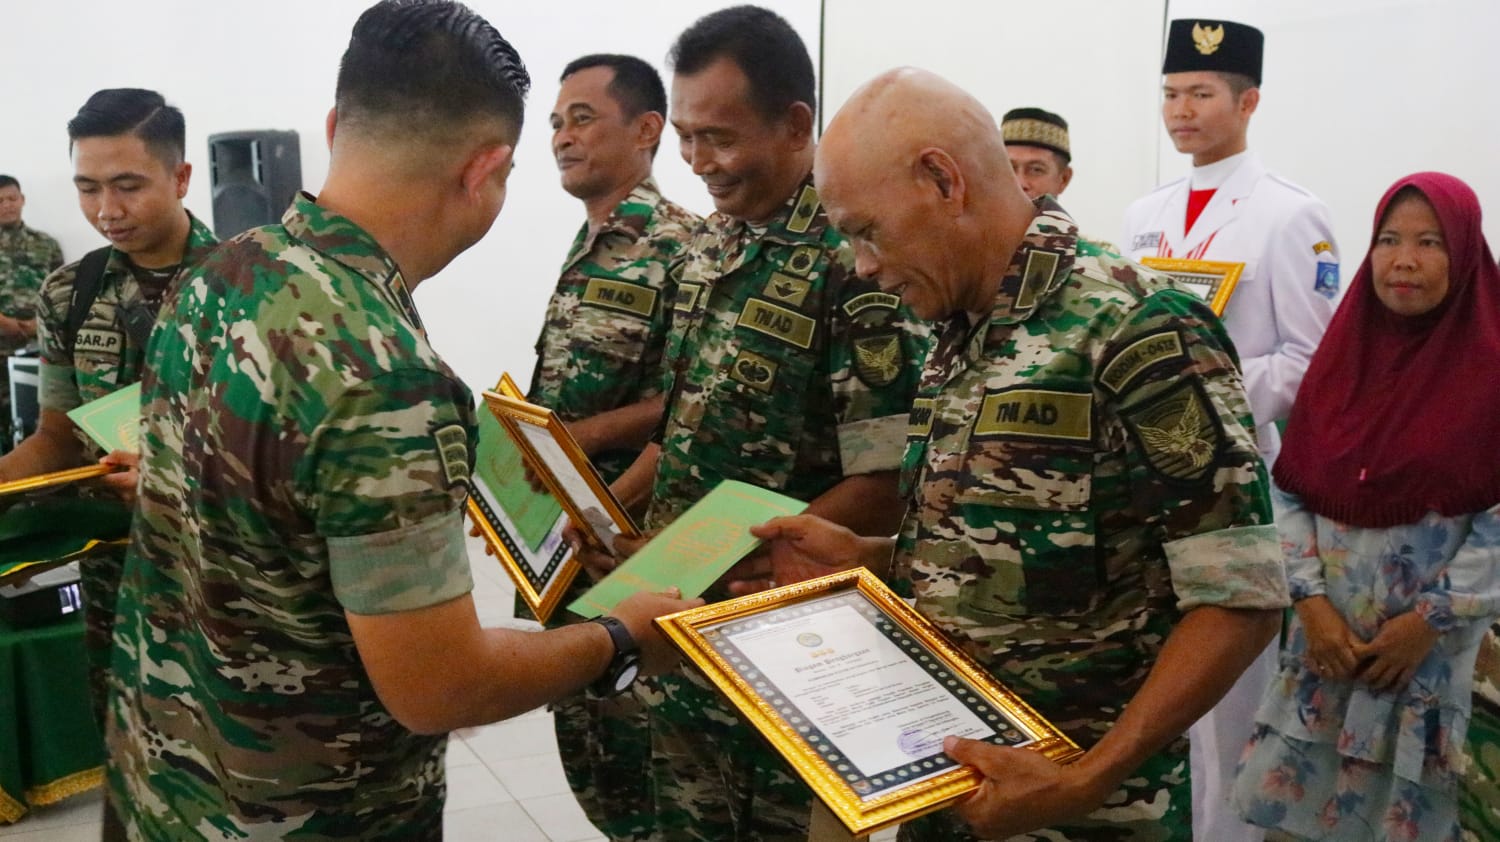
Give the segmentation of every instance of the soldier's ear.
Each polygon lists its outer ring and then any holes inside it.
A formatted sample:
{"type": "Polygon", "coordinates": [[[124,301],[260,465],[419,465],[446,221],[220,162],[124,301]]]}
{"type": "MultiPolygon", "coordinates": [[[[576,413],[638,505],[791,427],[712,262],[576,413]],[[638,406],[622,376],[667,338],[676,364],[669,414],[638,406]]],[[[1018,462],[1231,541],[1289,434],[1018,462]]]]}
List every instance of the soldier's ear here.
{"type": "Polygon", "coordinates": [[[792,137],[796,143],[795,148],[800,149],[813,141],[813,129],[814,117],[812,109],[805,103],[799,101],[791,104],[784,116],[792,137]]]}
{"type": "Polygon", "coordinates": [[[335,106],[329,110],[325,120],[325,125],[326,139],[329,150],[332,151],[337,120],[337,110],[335,106]]]}
{"type": "Polygon", "coordinates": [[[465,194],[475,198],[480,197],[491,179],[497,179],[500,185],[505,185],[512,167],[514,147],[508,144],[488,144],[476,148],[471,154],[460,173],[462,188],[465,194]]]}
{"type": "Polygon", "coordinates": [[[176,196],[179,200],[184,199],[188,191],[192,170],[192,165],[186,161],[176,164],[173,173],[174,185],[176,196]]]}
{"type": "Polygon", "coordinates": [[[952,209],[954,215],[962,211],[965,197],[965,184],[962,172],[957,163],[945,150],[930,146],[919,153],[915,165],[916,174],[919,184],[935,192],[941,204],[952,209]]]}
{"type": "Polygon", "coordinates": [[[665,123],[663,115],[655,111],[646,111],[636,118],[636,132],[635,145],[638,150],[648,151],[657,147],[660,142],[665,123]]]}

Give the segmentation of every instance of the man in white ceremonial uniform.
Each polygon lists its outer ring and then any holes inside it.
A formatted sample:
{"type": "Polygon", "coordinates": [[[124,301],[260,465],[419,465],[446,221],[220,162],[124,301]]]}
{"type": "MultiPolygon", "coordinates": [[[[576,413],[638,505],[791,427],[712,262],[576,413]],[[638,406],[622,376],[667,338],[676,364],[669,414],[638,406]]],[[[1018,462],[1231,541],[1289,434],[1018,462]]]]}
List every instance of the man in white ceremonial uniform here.
{"type": "MultiPolygon", "coordinates": [[[[1244,263],[1244,268],[1222,318],[1240,357],[1260,449],[1269,468],[1279,452],[1280,437],[1275,424],[1287,417],[1308,363],[1334,311],[1339,291],[1339,265],[1328,207],[1309,192],[1271,173],[1246,145],[1249,120],[1259,102],[1264,36],[1258,29],[1234,22],[1193,19],[1171,21],[1163,67],[1163,120],[1177,150],[1194,156],[1191,175],[1159,187],[1127,208],[1122,248],[1131,259],[1158,257],[1244,263]]],[[[1248,739],[1260,698],[1276,670],[1279,641],[1270,646],[1210,713],[1190,729],[1194,839],[1205,842],[1263,839],[1263,832],[1240,821],[1225,801],[1238,758],[1248,739]]]]}

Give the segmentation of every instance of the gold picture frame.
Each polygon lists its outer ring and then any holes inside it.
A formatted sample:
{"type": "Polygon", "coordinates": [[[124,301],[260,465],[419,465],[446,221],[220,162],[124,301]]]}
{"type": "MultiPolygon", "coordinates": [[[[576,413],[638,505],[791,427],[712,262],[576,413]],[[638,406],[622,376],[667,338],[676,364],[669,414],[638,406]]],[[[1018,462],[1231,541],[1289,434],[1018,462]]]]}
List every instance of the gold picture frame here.
{"type": "Polygon", "coordinates": [[[850,834],[859,837],[942,808],[977,788],[981,778],[974,769],[956,764],[942,752],[942,737],[952,733],[1035,750],[1060,763],[1078,758],[1081,749],[951,643],[937,629],[865,569],[861,568],[658,618],[657,625],[791,765],[850,834]],[[857,684],[868,668],[881,670],[877,691],[857,684]],[[917,713],[912,699],[925,701],[917,713]],[[880,711],[882,697],[890,704],[880,711]]]}
{"type": "Polygon", "coordinates": [[[1143,265],[1167,274],[1182,286],[1199,295],[1218,316],[1222,317],[1245,266],[1244,262],[1206,261],[1159,257],[1147,257],[1140,260],[1143,265]]]}
{"type": "Polygon", "coordinates": [[[485,401],[522,452],[526,464],[544,484],[578,527],[585,541],[596,548],[610,550],[615,536],[640,537],[640,531],[618,501],[564,423],[550,409],[529,403],[517,395],[488,390],[483,395],[485,401]]]}
{"type": "MultiPolygon", "coordinates": [[[[535,491],[524,479],[524,452],[504,426],[500,415],[487,405],[479,411],[479,433],[467,507],[472,526],[469,534],[484,539],[487,553],[496,557],[537,620],[546,623],[566,596],[581,567],[561,533],[569,520],[566,509],[548,492],[535,491]]],[[[495,386],[495,392],[520,400],[524,397],[507,372],[495,386]]]]}

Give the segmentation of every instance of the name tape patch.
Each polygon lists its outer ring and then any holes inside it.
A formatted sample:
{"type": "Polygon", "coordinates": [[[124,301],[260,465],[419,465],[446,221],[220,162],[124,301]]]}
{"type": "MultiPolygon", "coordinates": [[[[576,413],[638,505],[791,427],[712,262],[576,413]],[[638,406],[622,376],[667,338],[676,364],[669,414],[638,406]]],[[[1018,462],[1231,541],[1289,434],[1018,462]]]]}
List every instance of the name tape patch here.
{"type": "Polygon", "coordinates": [[[658,294],[656,290],[635,284],[600,278],[590,278],[580,302],[590,305],[649,318],[654,310],[658,294]]]}
{"type": "Polygon", "coordinates": [[[1010,436],[1052,440],[1089,441],[1092,436],[1092,395],[1041,389],[1009,389],[986,395],[974,426],[973,437],[1010,436]]]}
{"type": "Polygon", "coordinates": [[[802,314],[768,302],[752,298],[746,303],[737,320],[737,326],[756,331],[804,349],[810,348],[816,326],[815,320],[802,314]]]}
{"type": "Polygon", "coordinates": [[[1100,375],[1100,382],[1112,392],[1117,394],[1138,375],[1157,363],[1184,357],[1184,348],[1179,334],[1175,331],[1147,335],[1132,343],[1116,355],[1104,368],[1100,375]]]}

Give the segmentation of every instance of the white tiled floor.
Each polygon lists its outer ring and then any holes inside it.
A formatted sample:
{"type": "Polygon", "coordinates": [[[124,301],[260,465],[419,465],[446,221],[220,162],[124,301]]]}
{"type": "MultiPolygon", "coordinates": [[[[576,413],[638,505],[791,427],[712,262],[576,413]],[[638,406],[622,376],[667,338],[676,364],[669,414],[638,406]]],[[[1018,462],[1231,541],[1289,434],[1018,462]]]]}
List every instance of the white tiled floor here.
{"type": "MultiPolygon", "coordinates": [[[[603,839],[585,817],[568,790],[548,713],[541,708],[505,722],[452,734],[447,758],[448,796],[445,811],[445,837],[452,842],[503,840],[510,842],[595,842],[603,839]]],[[[100,831],[101,796],[96,792],[37,810],[13,825],[0,825],[2,842],[97,842],[100,831]]],[[[487,627],[506,626],[532,628],[536,625],[513,620],[513,586],[494,559],[487,557],[477,539],[471,539],[470,555],[474,570],[476,606],[481,623],[487,627]]],[[[875,836],[876,840],[894,839],[894,831],[875,836]]]]}

